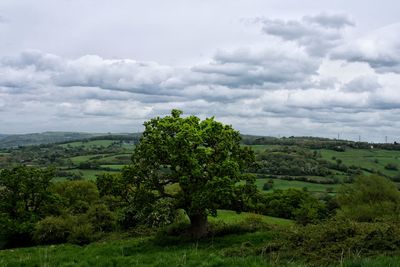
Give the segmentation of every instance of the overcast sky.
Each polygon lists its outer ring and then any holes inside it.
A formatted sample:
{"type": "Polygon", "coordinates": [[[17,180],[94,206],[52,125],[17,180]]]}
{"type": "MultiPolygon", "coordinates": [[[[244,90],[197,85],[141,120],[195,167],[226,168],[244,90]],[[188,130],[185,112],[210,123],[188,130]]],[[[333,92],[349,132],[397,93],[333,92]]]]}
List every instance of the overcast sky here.
{"type": "Polygon", "coordinates": [[[51,131],[134,132],[141,130],[143,121],[155,116],[168,114],[172,108],[182,109],[185,113],[205,117],[214,116],[220,121],[232,125],[243,133],[278,136],[303,135],[347,138],[383,142],[387,135],[390,142],[400,138],[400,2],[395,0],[368,1],[262,0],[148,0],[144,1],[122,0],[0,0],[0,133],[21,133],[51,131]]]}

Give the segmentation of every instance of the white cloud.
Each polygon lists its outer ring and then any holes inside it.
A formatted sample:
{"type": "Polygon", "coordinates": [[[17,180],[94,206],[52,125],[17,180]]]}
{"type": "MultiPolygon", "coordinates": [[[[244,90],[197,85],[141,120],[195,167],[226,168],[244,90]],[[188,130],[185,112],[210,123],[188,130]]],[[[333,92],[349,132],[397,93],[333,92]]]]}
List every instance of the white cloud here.
{"type": "Polygon", "coordinates": [[[241,41],[246,44],[221,46],[213,55],[191,64],[181,65],[167,64],[156,61],[144,61],[128,57],[119,59],[93,54],[67,58],[61,53],[48,53],[37,50],[30,50],[0,59],[0,117],[2,121],[0,132],[11,132],[53,130],[101,131],[136,131],[143,121],[155,116],[167,114],[173,108],[180,108],[187,114],[195,114],[203,117],[216,115],[217,119],[230,124],[246,133],[262,134],[309,135],[335,136],[339,132],[353,134],[368,133],[400,135],[400,92],[397,87],[400,82],[398,50],[397,26],[390,26],[353,42],[345,36],[346,29],[355,25],[347,15],[323,14],[312,16],[304,16],[299,20],[288,19],[282,20],[262,19],[264,33],[257,43],[241,41]],[[370,130],[378,125],[375,131],[370,130]]]}
{"type": "Polygon", "coordinates": [[[343,37],[343,29],[349,26],[354,26],[354,24],[346,15],[336,14],[331,15],[327,14],[321,14],[314,16],[305,16],[300,20],[279,20],[265,19],[262,21],[263,25],[263,32],[269,35],[275,36],[287,41],[292,41],[305,48],[305,49],[310,55],[319,56],[324,56],[333,48],[341,44],[343,37]]]}
{"type": "Polygon", "coordinates": [[[396,23],[388,26],[383,27],[365,36],[354,41],[350,41],[346,44],[335,49],[332,54],[332,57],[336,59],[343,59],[352,62],[364,62],[368,64],[379,73],[388,73],[386,72],[400,73],[400,38],[398,38],[400,31],[400,23],[396,23]]]}

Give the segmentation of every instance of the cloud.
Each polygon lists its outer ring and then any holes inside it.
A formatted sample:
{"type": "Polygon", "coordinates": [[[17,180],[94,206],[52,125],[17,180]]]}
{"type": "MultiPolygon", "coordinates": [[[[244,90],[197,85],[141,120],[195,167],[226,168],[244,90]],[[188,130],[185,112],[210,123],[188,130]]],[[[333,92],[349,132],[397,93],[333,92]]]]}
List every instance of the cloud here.
{"type": "Polygon", "coordinates": [[[324,14],[320,14],[315,16],[305,16],[298,20],[279,20],[265,19],[262,21],[263,25],[263,33],[281,38],[282,40],[295,42],[306,50],[310,55],[317,56],[324,56],[333,48],[341,44],[343,37],[343,32],[344,28],[355,25],[346,15],[336,14],[332,15],[324,14]]]}
{"type": "Polygon", "coordinates": [[[368,91],[372,92],[382,87],[379,83],[377,77],[375,76],[369,76],[363,75],[365,76],[360,76],[343,85],[342,89],[343,91],[352,92],[368,92],[368,91]]]}
{"type": "Polygon", "coordinates": [[[195,73],[203,75],[198,82],[202,83],[209,82],[233,88],[260,88],[264,89],[291,88],[301,88],[303,84],[309,82],[311,77],[316,74],[320,64],[319,60],[310,57],[300,49],[290,44],[279,44],[275,46],[269,46],[259,49],[243,48],[231,51],[225,51],[221,50],[217,52],[212,62],[206,64],[194,66],[191,70],[195,73]]]}
{"type": "Polygon", "coordinates": [[[359,41],[344,44],[344,31],[355,24],[346,16],[321,14],[288,21],[263,19],[264,31],[273,36],[259,43],[219,49],[200,63],[178,66],[150,61],[142,61],[129,58],[116,59],[93,55],[85,55],[74,58],[32,50],[0,59],[0,116],[4,126],[26,132],[26,121],[31,122],[29,127],[40,127],[45,130],[116,131],[136,131],[143,121],[155,116],[166,115],[173,108],[180,108],[187,114],[193,114],[203,117],[214,116],[246,133],[261,134],[312,135],[336,136],[337,132],[358,133],[363,132],[400,134],[398,118],[400,111],[399,73],[393,70],[397,63],[396,37],[381,35],[383,45],[373,42],[369,49],[360,51],[356,61],[351,58],[359,41]],[[380,59],[381,65],[372,64],[380,59]],[[370,131],[377,124],[379,129],[370,131]]]}
{"type": "Polygon", "coordinates": [[[396,23],[379,29],[365,36],[354,41],[351,41],[335,49],[332,54],[332,59],[343,59],[352,62],[365,62],[379,73],[400,73],[400,40],[398,37],[400,33],[400,23],[396,23]]]}

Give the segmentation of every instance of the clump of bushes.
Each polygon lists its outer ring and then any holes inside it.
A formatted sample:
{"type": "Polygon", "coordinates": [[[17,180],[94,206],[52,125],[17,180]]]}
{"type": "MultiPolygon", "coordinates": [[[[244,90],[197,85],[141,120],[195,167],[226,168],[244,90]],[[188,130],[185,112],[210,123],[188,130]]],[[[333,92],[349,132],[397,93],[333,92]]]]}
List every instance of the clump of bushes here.
{"type": "Polygon", "coordinates": [[[283,218],[296,220],[299,224],[315,223],[332,215],[334,211],[330,210],[330,206],[327,205],[326,201],[320,200],[314,197],[308,192],[304,190],[292,189],[286,190],[275,190],[268,194],[262,194],[258,195],[254,205],[248,208],[249,210],[266,215],[283,218]]]}
{"type": "Polygon", "coordinates": [[[395,163],[389,163],[385,165],[385,169],[390,170],[397,171],[398,169],[398,165],[395,163]]]}
{"type": "Polygon", "coordinates": [[[264,183],[263,188],[264,191],[267,191],[273,188],[274,184],[274,180],[273,179],[269,179],[268,182],[264,183]]]}
{"type": "Polygon", "coordinates": [[[400,249],[400,230],[396,223],[386,222],[362,223],[346,220],[331,220],[324,223],[315,225],[311,224],[304,227],[298,228],[290,235],[287,241],[287,246],[298,258],[303,258],[316,264],[323,263],[338,263],[342,260],[348,258],[352,258],[356,256],[368,256],[377,255],[394,251],[400,249]]]}

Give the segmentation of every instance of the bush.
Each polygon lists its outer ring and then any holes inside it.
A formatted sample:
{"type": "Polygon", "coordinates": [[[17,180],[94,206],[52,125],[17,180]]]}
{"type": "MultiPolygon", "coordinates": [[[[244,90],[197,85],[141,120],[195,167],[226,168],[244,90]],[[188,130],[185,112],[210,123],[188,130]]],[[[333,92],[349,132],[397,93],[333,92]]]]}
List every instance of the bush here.
{"type": "Polygon", "coordinates": [[[398,169],[398,165],[395,163],[388,163],[387,165],[386,163],[385,169],[390,170],[397,171],[398,169]]]}
{"type": "Polygon", "coordinates": [[[66,242],[71,229],[71,222],[66,219],[67,218],[49,216],[43,219],[36,224],[35,229],[33,236],[35,241],[40,244],[57,244],[66,242]]]}
{"type": "Polygon", "coordinates": [[[82,245],[88,244],[94,240],[95,239],[94,230],[92,225],[88,223],[82,223],[84,224],[79,224],[75,225],[72,227],[70,235],[68,237],[68,242],[73,244],[82,245]]]}
{"type": "Polygon", "coordinates": [[[268,182],[264,183],[263,188],[264,191],[267,191],[273,188],[274,182],[271,178],[268,182]]]}
{"type": "Polygon", "coordinates": [[[298,257],[307,259],[315,264],[320,263],[336,262],[340,259],[352,258],[356,256],[377,255],[387,252],[391,252],[400,249],[400,230],[397,223],[386,222],[372,223],[363,223],[353,222],[346,220],[332,220],[322,224],[314,225],[309,225],[299,228],[289,236],[288,244],[290,252],[298,257]]]}
{"type": "Polygon", "coordinates": [[[88,211],[86,214],[87,217],[89,222],[93,225],[94,230],[97,231],[108,232],[114,230],[116,226],[116,218],[114,214],[110,211],[106,205],[102,204],[96,204],[98,205],[93,205],[88,211]]]}
{"type": "Polygon", "coordinates": [[[78,180],[76,181],[70,181],[55,183],[52,188],[52,191],[59,195],[63,201],[66,209],[72,214],[84,213],[88,210],[89,206],[99,200],[99,193],[96,186],[93,182],[82,180],[78,180]]]}
{"type": "Polygon", "coordinates": [[[310,193],[303,190],[293,189],[286,190],[275,190],[271,193],[265,194],[259,196],[258,205],[255,211],[263,213],[265,215],[289,219],[296,219],[299,223],[304,224],[326,218],[328,214],[325,204],[312,196],[310,193]]]}
{"type": "Polygon", "coordinates": [[[372,222],[379,219],[386,218],[399,218],[400,202],[400,194],[395,185],[387,178],[375,175],[370,176],[361,176],[357,178],[353,184],[345,185],[338,192],[337,197],[340,208],[339,213],[340,216],[357,221],[364,222],[372,222]]]}

